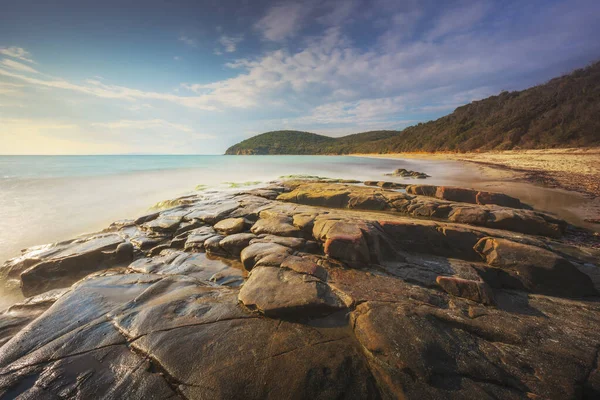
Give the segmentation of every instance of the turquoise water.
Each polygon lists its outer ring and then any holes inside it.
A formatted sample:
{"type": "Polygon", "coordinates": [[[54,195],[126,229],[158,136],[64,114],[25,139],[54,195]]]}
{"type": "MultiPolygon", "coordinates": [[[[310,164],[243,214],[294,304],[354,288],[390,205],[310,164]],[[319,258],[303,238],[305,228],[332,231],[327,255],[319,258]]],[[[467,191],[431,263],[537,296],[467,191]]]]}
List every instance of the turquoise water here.
{"type": "Polygon", "coordinates": [[[212,171],[233,170],[240,168],[249,168],[255,172],[268,172],[273,168],[298,171],[319,171],[322,166],[326,166],[328,171],[338,173],[345,173],[348,169],[352,170],[357,166],[364,166],[368,168],[386,168],[385,164],[398,164],[392,161],[340,156],[219,156],[185,155],[107,155],[103,156],[0,156],[0,179],[89,177],[158,171],[165,171],[181,169],[203,169],[212,171]]]}
{"type": "Polygon", "coordinates": [[[115,220],[134,217],[143,213],[154,203],[188,193],[198,185],[217,188],[227,188],[226,182],[270,181],[282,175],[297,174],[317,175],[337,178],[370,179],[382,179],[384,174],[396,168],[408,166],[401,160],[382,160],[340,156],[174,156],[168,155],[147,156],[0,156],[0,262],[17,255],[21,248],[70,238],[83,233],[102,229],[115,220]]]}

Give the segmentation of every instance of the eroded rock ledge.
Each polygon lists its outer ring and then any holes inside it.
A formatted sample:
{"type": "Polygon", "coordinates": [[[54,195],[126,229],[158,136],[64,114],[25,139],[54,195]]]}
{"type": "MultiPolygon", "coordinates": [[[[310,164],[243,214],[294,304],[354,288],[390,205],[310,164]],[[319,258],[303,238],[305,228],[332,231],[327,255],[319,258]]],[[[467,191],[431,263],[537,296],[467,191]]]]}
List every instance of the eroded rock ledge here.
{"type": "Polygon", "coordinates": [[[172,208],[130,220],[116,222],[100,233],[26,250],[20,257],[7,261],[1,270],[6,279],[18,279],[28,299],[0,315],[0,391],[3,398],[165,398],[327,399],[332,398],[483,399],[591,399],[600,397],[598,350],[600,346],[600,319],[598,253],[593,249],[568,245],[568,224],[550,215],[523,207],[517,199],[494,193],[415,185],[403,191],[387,189],[390,185],[366,186],[298,181],[290,181],[247,192],[232,194],[209,192],[168,201],[172,208]]]}

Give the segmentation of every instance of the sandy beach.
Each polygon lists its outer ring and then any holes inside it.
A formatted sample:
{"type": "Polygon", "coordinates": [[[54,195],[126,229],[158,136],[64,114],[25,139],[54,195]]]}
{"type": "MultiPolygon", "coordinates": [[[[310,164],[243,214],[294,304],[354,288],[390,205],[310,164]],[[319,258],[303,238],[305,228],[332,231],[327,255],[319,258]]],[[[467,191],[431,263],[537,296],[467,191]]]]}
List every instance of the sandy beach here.
{"type": "Polygon", "coordinates": [[[485,181],[497,182],[503,185],[503,190],[510,192],[514,188],[512,183],[527,183],[546,188],[557,189],[550,193],[551,197],[561,197],[567,193],[576,194],[582,200],[568,206],[568,211],[575,214],[582,221],[587,223],[581,224],[596,231],[600,231],[600,225],[588,222],[600,218],[600,148],[589,148],[585,149],[575,148],[573,149],[524,150],[478,153],[406,153],[384,154],[354,154],[363,157],[410,159],[447,161],[451,160],[477,165],[485,181]]]}

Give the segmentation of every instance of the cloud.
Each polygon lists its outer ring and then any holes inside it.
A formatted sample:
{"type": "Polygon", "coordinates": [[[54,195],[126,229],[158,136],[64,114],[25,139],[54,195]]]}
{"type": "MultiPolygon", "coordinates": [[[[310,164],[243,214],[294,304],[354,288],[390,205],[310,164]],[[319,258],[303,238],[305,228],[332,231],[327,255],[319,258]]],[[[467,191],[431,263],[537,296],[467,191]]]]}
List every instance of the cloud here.
{"type": "Polygon", "coordinates": [[[243,35],[235,36],[222,35],[219,39],[219,43],[222,47],[223,45],[223,50],[228,53],[231,53],[236,51],[237,49],[237,45],[244,40],[243,35]]]}
{"type": "Polygon", "coordinates": [[[11,60],[7,59],[3,59],[0,63],[2,65],[8,68],[22,72],[38,74],[39,72],[33,68],[27,65],[11,60]]]}
{"type": "Polygon", "coordinates": [[[180,41],[184,43],[189,46],[193,47],[197,47],[197,45],[198,45],[196,40],[186,35],[180,35],[178,39],[180,41]]]}
{"type": "Polygon", "coordinates": [[[491,8],[491,4],[486,0],[464,0],[456,7],[446,11],[435,21],[433,29],[427,35],[427,40],[434,40],[449,34],[454,34],[466,31],[482,20],[491,8]]]}
{"type": "Polygon", "coordinates": [[[19,59],[23,61],[31,63],[35,63],[31,57],[31,54],[23,48],[13,46],[6,48],[0,48],[0,54],[6,56],[13,58],[19,59]]]}
{"type": "Polygon", "coordinates": [[[104,123],[92,123],[93,127],[103,128],[111,130],[146,130],[163,129],[174,130],[192,134],[197,138],[209,139],[213,139],[214,135],[196,133],[195,129],[183,124],[174,123],[161,119],[154,119],[150,120],[122,120],[104,123]]]}
{"type": "Polygon", "coordinates": [[[15,95],[16,93],[20,93],[20,88],[24,87],[24,85],[5,82],[0,82],[0,95],[8,94],[15,95]]]}
{"type": "Polygon", "coordinates": [[[176,61],[180,61],[182,58],[179,56],[175,56],[172,58],[176,61]]]}
{"type": "Polygon", "coordinates": [[[93,84],[87,81],[88,85],[77,84],[58,78],[41,79],[29,77],[8,71],[0,68],[0,75],[10,78],[15,79],[40,87],[44,87],[67,90],[103,98],[114,99],[120,99],[130,101],[141,100],[154,100],[170,102],[191,108],[212,111],[218,110],[215,104],[211,104],[217,101],[210,96],[180,96],[168,93],[163,93],[146,91],[115,85],[107,85],[100,82],[92,80],[93,84]]]}
{"type": "Polygon", "coordinates": [[[262,35],[267,40],[280,42],[296,35],[302,27],[312,8],[311,4],[305,3],[306,4],[288,2],[270,7],[265,16],[260,19],[254,26],[262,35]]]}

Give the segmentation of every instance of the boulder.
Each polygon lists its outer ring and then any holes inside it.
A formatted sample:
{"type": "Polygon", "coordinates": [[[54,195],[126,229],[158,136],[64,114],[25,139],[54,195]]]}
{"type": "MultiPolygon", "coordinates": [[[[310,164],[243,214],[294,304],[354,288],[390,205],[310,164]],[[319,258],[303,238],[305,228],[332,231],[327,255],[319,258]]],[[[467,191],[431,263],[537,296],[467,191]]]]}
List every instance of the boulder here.
{"type": "Polygon", "coordinates": [[[263,266],[266,263],[273,266],[279,266],[287,256],[292,254],[293,250],[287,247],[274,243],[256,243],[250,245],[242,250],[240,257],[245,269],[249,271],[253,269],[258,264],[262,262],[263,266]]]}
{"type": "Polygon", "coordinates": [[[366,239],[360,224],[345,221],[322,219],[316,221],[313,230],[313,236],[318,240],[324,242],[324,251],[327,256],[343,261],[351,263],[362,263],[367,264],[371,263],[371,253],[366,239]]]}
{"type": "Polygon", "coordinates": [[[209,239],[217,235],[216,231],[212,227],[208,226],[204,226],[190,231],[187,237],[184,247],[186,251],[191,251],[191,252],[204,250],[204,243],[209,239]]]}
{"type": "Polygon", "coordinates": [[[327,273],[325,269],[310,259],[310,257],[293,256],[289,256],[284,259],[280,266],[282,268],[286,268],[294,271],[298,273],[310,275],[315,277],[322,281],[326,281],[327,277],[327,273]]]}
{"type": "Polygon", "coordinates": [[[305,316],[312,316],[326,314],[345,307],[343,303],[331,290],[328,285],[309,275],[301,274],[286,269],[267,267],[257,267],[251,273],[247,281],[240,290],[239,299],[245,306],[252,310],[257,310],[266,316],[271,317],[292,316],[296,317],[305,316]]]}
{"type": "Polygon", "coordinates": [[[251,227],[251,232],[257,235],[265,234],[288,237],[298,237],[302,236],[302,231],[297,227],[292,224],[292,219],[286,216],[287,217],[281,217],[261,218],[251,227]]]}
{"type": "Polygon", "coordinates": [[[220,221],[214,225],[214,229],[218,232],[224,235],[230,235],[240,233],[244,230],[245,226],[245,220],[242,218],[229,218],[220,221]]]}
{"type": "Polygon", "coordinates": [[[179,226],[180,222],[182,221],[182,217],[178,216],[162,216],[161,216],[149,222],[147,222],[141,225],[142,229],[160,233],[167,232],[172,232],[176,231],[179,226]]]}
{"type": "Polygon", "coordinates": [[[250,241],[256,238],[256,235],[249,233],[239,233],[223,237],[219,243],[220,247],[226,251],[229,254],[233,256],[239,256],[242,250],[250,244],[250,241]]]}
{"type": "Polygon", "coordinates": [[[416,195],[420,195],[424,196],[435,197],[435,195],[437,191],[437,186],[429,185],[409,185],[406,189],[406,193],[416,195]]]}
{"type": "MultiPolygon", "coordinates": [[[[505,239],[486,237],[479,240],[474,248],[486,263],[492,267],[509,272],[512,277],[522,284],[524,288],[535,293],[569,297],[579,297],[597,295],[592,280],[566,259],[548,250],[534,246],[520,243],[505,239]]],[[[493,283],[503,285],[501,278],[493,279],[490,273],[487,278],[493,283]]]]}
{"type": "Polygon", "coordinates": [[[435,196],[439,199],[447,200],[449,201],[460,202],[476,204],[476,198],[478,191],[470,189],[458,188],[454,187],[442,186],[438,186],[436,192],[435,196]]]}
{"type": "Polygon", "coordinates": [[[519,199],[503,194],[481,191],[476,194],[476,203],[484,205],[489,204],[497,205],[505,207],[518,208],[524,208],[519,199]]]}
{"type": "Polygon", "coordinates": [[[220,243],[224,238],[225,237],[221,235],[217,235],[207,239],[204,243],[204,248],[207,253],[214,254],[222,254],[220,255],[226,254],[226,251],[220,247],[220,243]]]}

